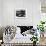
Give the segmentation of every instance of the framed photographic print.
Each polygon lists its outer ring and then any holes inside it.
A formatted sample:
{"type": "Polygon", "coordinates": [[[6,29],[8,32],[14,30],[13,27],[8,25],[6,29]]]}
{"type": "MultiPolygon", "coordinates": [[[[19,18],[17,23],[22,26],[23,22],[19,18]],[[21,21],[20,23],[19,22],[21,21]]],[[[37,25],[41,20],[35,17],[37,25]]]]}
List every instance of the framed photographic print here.
{"type": "Polygon", "coordinates": [[[26,18],[27,17],[26,14],[27,14],[25,9],[16,9],[15,14],[15,18],[26,18]]]}
{"type": "Polygon", "coordinates": [[[17,10],[16,13],[16,17],[26,17],[25,14],[26,16],[25,10],[17,10]]]}

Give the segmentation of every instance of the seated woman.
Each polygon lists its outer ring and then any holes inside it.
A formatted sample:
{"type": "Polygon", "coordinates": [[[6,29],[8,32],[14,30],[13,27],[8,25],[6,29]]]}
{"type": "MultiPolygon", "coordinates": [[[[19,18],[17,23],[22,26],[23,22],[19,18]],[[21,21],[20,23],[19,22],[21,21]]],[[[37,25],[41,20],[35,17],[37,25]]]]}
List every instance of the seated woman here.
{"type": "Polygon", "coordinates": [[[28,30],[24,32],[21,34],[21,31],[19,27],[17,27],[16,34],[15,35],[16,39],[28,39],[33,38],[31,37],[34,35],[30,34],[30,30],[28,30]]]}

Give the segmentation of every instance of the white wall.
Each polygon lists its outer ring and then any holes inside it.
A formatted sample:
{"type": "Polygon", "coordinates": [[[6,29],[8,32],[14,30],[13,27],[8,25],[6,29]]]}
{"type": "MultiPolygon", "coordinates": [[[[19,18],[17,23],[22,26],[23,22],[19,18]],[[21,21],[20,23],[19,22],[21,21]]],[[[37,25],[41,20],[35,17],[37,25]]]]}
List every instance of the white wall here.
{"type": "Polygon", "coordinates": [[[15,25],[13,24],[18,25],[32,25],[36,26],[40,19],[40,0],[3,0],[3,24],[1,24],[5,26],[6,25],[15,25]],[[28,18],[18,18],[17,20],[16,16],[14,21],[15,11],[20,8],[21,9],[26,9],[27,11],[26,10],[27,14],[26,13],[27,17],[28,18]]]}
{"type": "Polygon", "coordinates": [[[33,10],[33,25],[34,27],[37,26],[37,23],[38,25],[41,19],[41,13],[40,12],[41,8],[41,4],[40,0],[34,0],[32,4],[33,4],[33,8],[32,6],[33,10]]]}
{"type": "Polygon", "coordinates": [[[2,0],[0,0],[0,27],[2,24],[2,0]]]}

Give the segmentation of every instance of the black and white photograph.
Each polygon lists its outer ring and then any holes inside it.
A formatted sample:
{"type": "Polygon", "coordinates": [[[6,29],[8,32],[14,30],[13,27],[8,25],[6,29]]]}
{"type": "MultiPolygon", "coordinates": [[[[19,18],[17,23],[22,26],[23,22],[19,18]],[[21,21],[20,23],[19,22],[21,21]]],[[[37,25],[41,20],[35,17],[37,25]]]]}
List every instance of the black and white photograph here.
{"type": "Polygon", "coordinates": [[[26,17],[26,11],[24,10],[20,10],[16,11],[16,17],[26,17]]]}

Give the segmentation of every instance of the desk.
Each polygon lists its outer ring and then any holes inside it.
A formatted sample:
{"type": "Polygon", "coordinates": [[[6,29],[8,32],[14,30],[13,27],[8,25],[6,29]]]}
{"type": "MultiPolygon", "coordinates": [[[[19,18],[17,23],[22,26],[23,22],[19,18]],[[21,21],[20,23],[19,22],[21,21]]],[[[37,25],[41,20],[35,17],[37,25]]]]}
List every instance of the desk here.
{"type": "Polygon", "coordinates": [[[41,37],[40,40],[39,44],[42,45],[46,45],[46,37],[41,37]]]}
{"type": "Polygon", "coordinates": [[[0,46],[33,46],[33,44],[27,43],[18,43],[20,44],[16,43],[5,43],[0,46]]]}

